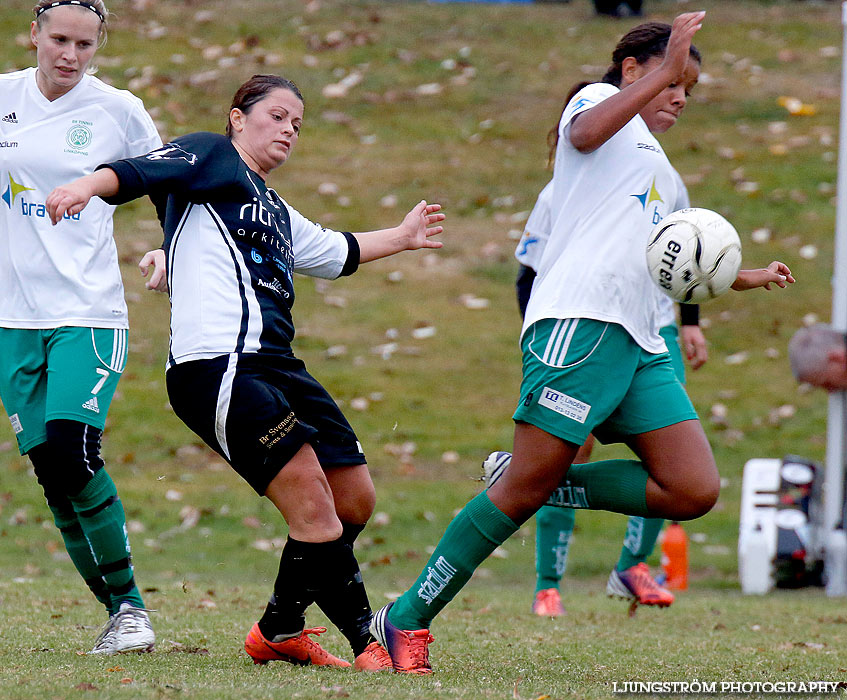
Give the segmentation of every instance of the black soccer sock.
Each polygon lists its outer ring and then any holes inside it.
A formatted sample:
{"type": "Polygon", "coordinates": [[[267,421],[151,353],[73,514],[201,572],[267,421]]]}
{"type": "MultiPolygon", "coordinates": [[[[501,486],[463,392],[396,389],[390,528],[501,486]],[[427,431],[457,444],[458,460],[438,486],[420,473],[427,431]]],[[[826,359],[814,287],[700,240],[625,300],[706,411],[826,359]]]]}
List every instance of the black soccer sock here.
{"type": "Polygon", "coordinates": [[[311,577],[309,557],[309,544],[288,538],[281,555],[279,570],[274,586],[274,591],[262,617],[258,622],[259,629],[265,638],[271,641],[279,635],[295,635],[303,629],[305,624],[305,610],[314,601],[313,593],[309,588],[311,577]]]}
{"type": "Polygon", "coordinates": [[[348,640],[356,657],[373,640],[368,629],[372,615],[359,568],[351,547],[340,538],[332,542],[316,543],[300,542],[289,537],[282,554],[279,574],[274,587],[274,593],[258,626],[266,639],[272,640],[278,635],[295,634],[303,629],[305,608],[312,602],[316,602],[329,619],[348,640]]]}
{"type": "Polygon", "coordinates": [[[374,640],[369,630],[372,614],[359,565],[355,557],[351,543],[347,543],[343,534],[339,540],[323,544],[320,575],[324,583],[315,593],[315,602],[350,643],[354,656],[361,654],[367,645],[374,640]]]}

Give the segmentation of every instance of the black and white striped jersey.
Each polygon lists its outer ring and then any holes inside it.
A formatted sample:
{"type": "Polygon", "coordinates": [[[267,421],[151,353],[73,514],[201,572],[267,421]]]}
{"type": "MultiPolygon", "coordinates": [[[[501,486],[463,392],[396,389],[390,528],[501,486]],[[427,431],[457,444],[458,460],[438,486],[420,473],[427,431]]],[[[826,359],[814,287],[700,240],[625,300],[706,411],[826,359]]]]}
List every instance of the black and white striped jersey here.
{"type": "Polygon", "coordinates": [[[359,262],[359,245],[351,234],[327,229],[310,221],[282,200],[256,173],[249,169],[227,137],[210,133],[197,133],[184,136],[146,155],[107,164],[119,177],[120,192],[106,201],[117,205],[147,194],[153,199],[163,220],[171,303],[171,341],[168,365],[232,353],[256,353],[289,354],[294,332],[291,310],[294,301],[293,272],[332,279],[355,272],[359,262]]]}

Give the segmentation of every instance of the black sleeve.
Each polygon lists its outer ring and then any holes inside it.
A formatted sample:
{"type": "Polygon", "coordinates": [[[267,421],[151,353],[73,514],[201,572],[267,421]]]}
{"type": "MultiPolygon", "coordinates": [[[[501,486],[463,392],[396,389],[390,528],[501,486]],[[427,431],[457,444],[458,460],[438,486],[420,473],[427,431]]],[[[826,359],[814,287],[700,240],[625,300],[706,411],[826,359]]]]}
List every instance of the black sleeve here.
{"type": "Polygon", "coordinates": [[[356,238],[350,232],[341,232],[347,240],[349,248],[347,257],[339,277],[352,275],[358,269],[360,262],[360,247],[356,238]]]}
{"type": "Polygon", "coordinates": [[[699,325],[699,305],[695,304],[683,304],[679,304],[680,310],[680,325],[696,326],[699,325]]]}
{"type": "Polygon", "coordinates": [[[516,290],[518,305],[522,318],[524,317],[529,300],[532,287],[536,274],[534,269],[525,265],[521,264],[516,281],[516,290]]]}
{"type": "Polygon", "coordinates": [[[151,200],[156,210],[158,219],[161,227],[164,231],[167,212],[168,197],[158,194],[151,196],[151,200]]]}
{"type": "Polygon", "coordinates": [[[203,199],[204,194],[224,187],[233,177],[238,155],[226,136],[208,133],[197,133],[182,137],[142,156],[125,159],[102,165],[97,168],[108,167],[116,173],[120,184],[119,191],[115,196],[102,198],[108,203],[118,205],[148,194],[154,201],[166,198],[169,193],[177,193],[189,200],[203,199]]]}

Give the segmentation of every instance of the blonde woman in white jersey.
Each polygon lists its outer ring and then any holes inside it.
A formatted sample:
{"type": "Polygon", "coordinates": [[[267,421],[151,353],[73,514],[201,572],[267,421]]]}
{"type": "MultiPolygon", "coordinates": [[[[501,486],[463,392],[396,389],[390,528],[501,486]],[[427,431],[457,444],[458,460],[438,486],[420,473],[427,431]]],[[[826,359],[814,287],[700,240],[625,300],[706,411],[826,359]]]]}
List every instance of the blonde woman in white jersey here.
{"type": "MultiPolygon", "coordinates": [[[[429,674],[430,622],[462,588],[482,561],[539,509],[566,476],[563,498],[573,507],[608,510],[633,515],[687,520],[706,514],[718,498],[719,478],[711,450],[693,407],[675,375],[663,339],[658,334],[656,294],[646,266],[644,249],[651,227],[669,212],[678,195],[673,169],[653,134],[665,132],[676,122],[699,75],[700,59],[691,42],[706,15],[702,11],[679,15],[672,26],[653,22],[637,26],[623,38],[613,54],[613,68],[602,83],[589,85],[575,95],[562,115],[554,169],[551,235],[541,259],[526,314],[522,336],[523,375],[511,463],[497,482],[470,501],[452,521],[417,580],[398,600],[376,612],[372,626],[376,638],[387,649],[397,672],[429,674]],[[601,440],[625,442],[639,459],[573,464],[574,457],[590,432],[601,440]]],[[[739,290],[794,281],[786,265],[776,262],[766,269],[741,271],[733,287],[739,290]]]]}
{"type": "MultiPolygon", "coordinates": [[[[100,456],[100,442],[109,406],[126,361],[128,319],[112,228],[113,208],[100,200],[80,214],[67,217],[54,229],[45,210],[45,198],[56,185],[91,172],[99,163],[145,153],[162,144],[156,129],[140,100],[128,92],[110,87],[86,71],[105,38],[108,12],[102,0],[42,0],[32,9],[31,40],[36,49],[37,67],[0,75],[0,302],[0,396],[23,454],[28,454],[71,559],[94,596],[104,605],[109,617],[91,652],[105,654],[152,649],[155,637],[134,577],[123,507],[100,456]]],[[[163,254],[149,255],[144,262],[156,261],[155,282],[161,279],[163,254]]]]}

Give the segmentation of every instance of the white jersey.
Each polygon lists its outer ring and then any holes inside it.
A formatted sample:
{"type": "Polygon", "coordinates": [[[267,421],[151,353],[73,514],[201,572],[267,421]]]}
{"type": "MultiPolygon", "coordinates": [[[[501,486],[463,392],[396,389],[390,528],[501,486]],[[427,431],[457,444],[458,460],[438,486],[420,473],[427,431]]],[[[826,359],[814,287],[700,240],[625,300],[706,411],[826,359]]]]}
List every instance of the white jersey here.
{"type": "Polygon", "coordinates": [[[645,251],[648,235],[654,224],[672,211],[679,195],[679,181],[663,150],[639,114],[592,154],[581,154],[570,142],[570,125],[572,118],[619,91],[617,87],[602,83],[595,83],[578,92],[565,109],[559,127],[559,137],[554,168],[551,214],[551,235],[540,261],[524,324],[524,330],[543,318],[589,318],[620,324],[644,350],[653,353],[665,352],[665,344],[658,332],[658,295],[647,270],[645,251]]]}
{"type": "Polygon", "coordinates": [[[524,231],[515,251],[515,257],[521,264],[536,270],[550,235],[551,225],[551,201],[553,193],[553,179],[541,191],[526,223],[524,231]]]}
{"type": "MultiPolygon", "coordinates": [[[[515,257],[522,264],[536,270],[550,236],[551,220],[550,214],[553,185],[552,179],[541,191],[527,221],[524,232],[515,251],[515,257]]],[[[662,328],[676,324],[676,306],[672,299],[656,287],[658,303],[657,319],[658,327],[662,328]]],[[[687,190],[678,172],[674,170],[675,176],[678,182],[679,192],[678,198],[673,207],[673,211],[690,207],[690,202],[687,190]]]]}
{"type": "Polygon", "coordinates": [[[0,75],[0,275],[0,328],[49,328],[72,326],[107,328],[128,328],[127,311],[113,235],[112,215],[115,208],[95,196],[81,214],[66,217],[57,226],[52,226],[45,208],[45,199],[54,188],[91,172],[101,163],[148,152],[161,145],[160,137],[141,100],[124,90],[118,90],[87,74],[72,90],[51,102],[37,89],[35,68],[0,75]]]}

